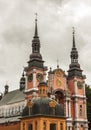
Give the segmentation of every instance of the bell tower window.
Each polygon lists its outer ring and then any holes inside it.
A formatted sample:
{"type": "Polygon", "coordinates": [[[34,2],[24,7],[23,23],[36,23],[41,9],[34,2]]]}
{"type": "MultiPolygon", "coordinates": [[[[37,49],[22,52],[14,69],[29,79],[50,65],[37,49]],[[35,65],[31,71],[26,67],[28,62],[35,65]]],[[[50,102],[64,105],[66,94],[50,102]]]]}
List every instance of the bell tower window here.
{"type": "Polygon", "coordinates": [[[82,116],[82,105],[80,105],[80,110],[79,108],[80,112],[79,110],[80,116],[82,116]]]}
{"type": "Polygon", "coordinates": [[[38,52],[38,46],[36,44],[35,47],[34,51],[37,52],[38,52]]]}

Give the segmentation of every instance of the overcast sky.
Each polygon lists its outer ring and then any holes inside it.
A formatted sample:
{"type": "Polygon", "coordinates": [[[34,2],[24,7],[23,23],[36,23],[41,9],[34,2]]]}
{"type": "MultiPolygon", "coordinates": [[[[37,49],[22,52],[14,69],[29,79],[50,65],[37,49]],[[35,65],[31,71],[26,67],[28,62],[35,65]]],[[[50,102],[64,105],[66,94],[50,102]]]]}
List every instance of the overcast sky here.
{"type": "Polygon", "coordinates": [[[72,45],[72,28],[74,25],[76,33],[75,35],[76,41],[76,45],[79,52],[79,62],[81,66],[81,69],[84,69],[83,74],[85,74],[87,78],[86,81],[87,84],[91,85],[91,0],[0,0],[0,91],[3,91],[4,86],[7,82],[11,88],[8,89],[12,90],[18,88],[19,88],[19,81],[22,74],[23,68],[23,67],[27,66],[27,61],[29,60],[29,56],[31,53],[31,42],[34,35],[34,25],[35,15],[34,15],[37,11],[38,15],[38,31],[41,43],[41,53],[46,66],[50,67],[55,68],[57,64],[57,59],[59,59],[59,64],[60,68],[66,71],[69,69],[70,59],[70,53],[72,45]]]}

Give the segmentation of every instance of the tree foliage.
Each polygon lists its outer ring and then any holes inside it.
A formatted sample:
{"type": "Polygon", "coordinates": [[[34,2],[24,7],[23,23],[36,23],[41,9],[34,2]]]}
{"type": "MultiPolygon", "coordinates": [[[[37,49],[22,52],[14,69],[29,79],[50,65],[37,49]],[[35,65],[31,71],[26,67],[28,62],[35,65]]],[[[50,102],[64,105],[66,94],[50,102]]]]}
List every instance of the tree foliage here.
{"type": "Polygon", "coordinates": [[[89,127],[88,125],[89,129],[90,130],[91,130],[91,87],[87,85],[86,86],[86,91],[87,103],[87,113],[88,123],[89,127]]]}

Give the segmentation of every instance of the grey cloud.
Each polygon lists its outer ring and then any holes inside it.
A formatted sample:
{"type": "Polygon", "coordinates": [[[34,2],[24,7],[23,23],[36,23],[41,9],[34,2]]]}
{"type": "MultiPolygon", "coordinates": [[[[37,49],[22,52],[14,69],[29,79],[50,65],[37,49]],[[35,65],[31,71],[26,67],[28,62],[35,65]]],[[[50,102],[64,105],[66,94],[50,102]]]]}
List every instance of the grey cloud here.
{"type": "Polygon", "coordinates": [[[26,28],[18,26],[14,26],[8,29],[9,30],[4,30],[3,34],[2,32],[3,39],[4,39],[6,43],[11,44],[16,44],[20,45],[26,43],[28,43],[32,37],[33,34],[31,33],[32,31],[31,30],[33,29],[29,30],[31,29],[24,27],[26,28]]]}
{"type": "MultiPolygon", "coordinates": [[[[72,45],[72,26],[76,26],[76,43],[79,53],[79,63],[81,64],[81,68],[85,68],[84,69],[86,73],[90,71],[91,62],[87,60],[86,59],[90,54],[91,56],[90,50],[90,46],[87,45],[91,42],[90,36],[91,16],[89,11],[89,15],[85,14],[84,13],[80,11],[80,16],[77,12],[78,6],[80,10],[79,4],[84,2],[86,5],[86,8],[91,5],[88,0],[85,3],[85,0],[78,0],[75,1],[71,0],[28,0],[24,1],[20,0],[8,0],[8,3],[4,0],[2,0],[3,4],[3,5],[0,12],[0,18],[2,22],[0,22],[0,67],[2,72],[0,74],[0,87],[7,78],[10,84],[10,85],[15,87],[12,89],[16,88],[19,84],[19,79],[21,75],[23,67],[27,65],[27,61],[29,60],[29,56],[31,52],[31,43],[34,33],[34,20],[35,18],[34,13],[37,12],[38,14],[38,27],[39,35],[41,43],[41,53],[45,62],[46,65],[55,67],[57,63],[57,57],[59,60],[60,67],[66,71],[68,70],[70,62],[70,53],[72,45]],[[84,55],[82,55],[86,53],[85,57],[85,58],[84,60],[84,55]],[[89,53],[87,53],[86,54],[87,49],[89,53]],[[5,77],[2,76],[4,73],[5,77]]],[[[89,83],[90,82],[90,78],[89,77],[88,82],[89,83]]]]}

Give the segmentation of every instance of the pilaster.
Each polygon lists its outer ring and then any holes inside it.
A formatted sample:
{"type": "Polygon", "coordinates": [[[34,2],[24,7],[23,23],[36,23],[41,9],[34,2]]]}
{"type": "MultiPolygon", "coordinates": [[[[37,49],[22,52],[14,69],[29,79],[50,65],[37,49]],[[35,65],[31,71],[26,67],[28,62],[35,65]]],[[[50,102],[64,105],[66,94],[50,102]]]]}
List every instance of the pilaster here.
{"type": "Polygon", "coordinates": [[[78,99],[76,97],[75,102],[75,117],[77,120],[78,116],[78,99]]]}
{"type": "Polygon", "coordinates": [[[77,81],[75,77],[74,82],[74,95],[78,94],[77,93],[77,81]]]}
{"type": "Polygon", "coordinates": [[[36,88],[36,69],[33,69],[33,88],[36,88]]]}

